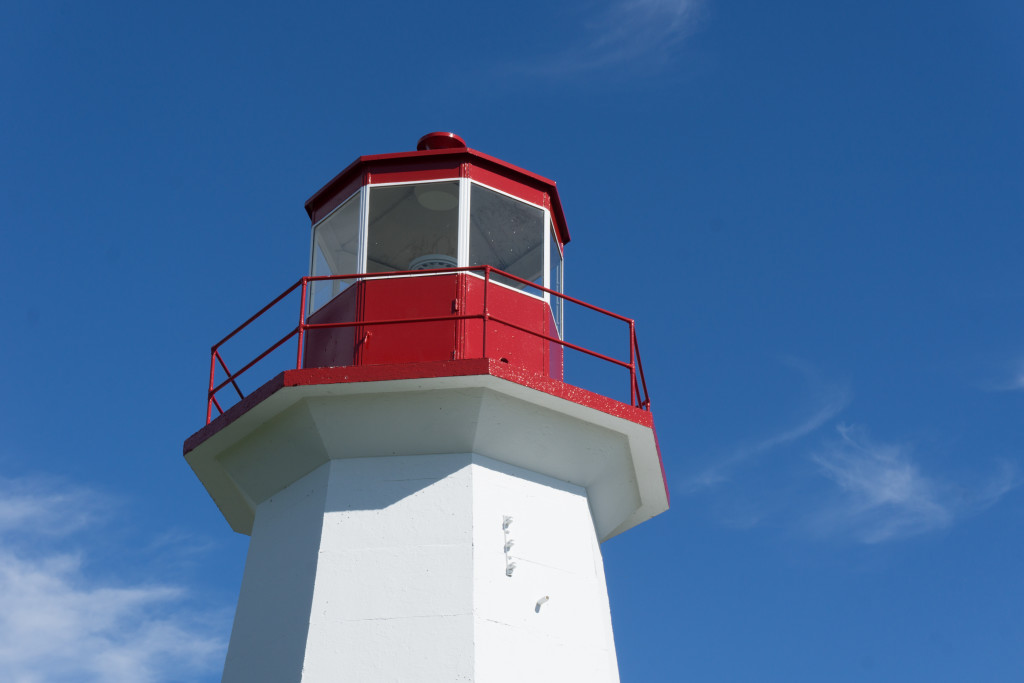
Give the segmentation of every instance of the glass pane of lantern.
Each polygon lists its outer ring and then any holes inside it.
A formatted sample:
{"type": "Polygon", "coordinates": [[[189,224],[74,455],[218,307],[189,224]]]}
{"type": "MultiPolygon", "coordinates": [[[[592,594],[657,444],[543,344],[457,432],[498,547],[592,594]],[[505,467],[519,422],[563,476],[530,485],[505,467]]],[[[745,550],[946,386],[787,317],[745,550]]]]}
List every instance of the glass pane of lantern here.
{"type": "MultiPolygon", "coordinates": [[[[559,245],[553,234],[553,228],[549,237],[550,265],[550,273],[549,288],[558,292],[563,292],[562,273],[562,256],[559,250],[559,245]]],[[[560,336],[562,333],[562,320],[563,300],[559,297],[551,295],[551,307],[553,316],[560,336]]]]}
{"type": "MultiPolygon", "coordinates": [[[[357,193],[315,226],[311,276],[325,276],[356,273],[358,266],[359,193],[357,193]]],[[[313,312],[346,288],[350,282],[345,280],[313,281],[310,291],[310,312],[313,312]]]]}
{"type": "Polygon", "coordinates": [[[367,260],[367,272],[378,272],[452,268],[457,266],[458,230],[458,180],[441,182],[375,187],[370,189],[367,260]]]}
{"type": "MultiPolygon", "coordinates": [[[[469,266],[489,265],[526,280],[543,285],[544,271],[544,213],[542,209],[475,184],[471,188],[470,213],[470,252],[469,266]]],[[[525,284],[496,275],[495,279],[518,289],[525,289],[525,284]]],[[[536,290],[527,290],[535,294],[541,294],[536,290]]]]}

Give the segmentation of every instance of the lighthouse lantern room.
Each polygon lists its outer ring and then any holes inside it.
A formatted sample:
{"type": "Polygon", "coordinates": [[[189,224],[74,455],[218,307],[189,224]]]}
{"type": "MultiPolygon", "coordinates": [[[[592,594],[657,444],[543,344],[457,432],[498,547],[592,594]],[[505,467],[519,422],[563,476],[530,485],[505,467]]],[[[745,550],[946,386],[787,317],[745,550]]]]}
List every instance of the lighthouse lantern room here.
{"type": "Polygon", "coordinates": [[[562,347],[545,339],[560,336],[562,309],[562,251],[569,238],[554,182],[467,148],[459,137],[449,133],[433,133],[421,138],[416,152],[361,157],[311,198],[305,206],[313,222],[309,294],[310,332],[304,344],[306,367],[365,365],[460,359],[484,355],[482,345],[487,337],[488,354],[512,365],[562,380],[562,347]],[[512,325],[484,321],[473,312],[482,309],[486,290],[489,310],[512,325]],[[314,327],[354,321],[397,321],[391,323],[342,327],[314,327]],[[411,279],[405,276],[429,274],[434,277],[411,279]],[[384,272],[386,277],[364,277],[384,272]]]}
{"type": "Polygon", "coordinates": [[[410,152],[360,157],[305,202],[312,229],[309,273],[211,349],[206,425],[184,442],[185,457],[233,529],[252,536],[223,675],[224,682],[257,681],[618,681],[618,673],[600,543],[668,509],[668,497],[633,321],[563,293],[563,252],[570,238],[554,182],[468,147],[452,133],[430,133],[410,152]],[[621,322],[627,334],[628,357],[613,358],[567,338],[563,318],[568,304],[621,322]],[[298,323],[253,358],[226,359],[226,345],[255,328],[254,322],[287,303],[297,296],[298,323]],[[588,355],[629,376],[624,397],[610,397],[566,382],[567,352],[588,355]],[[295,360],[247,393],[242,385],[290,342],[295,360]]]}

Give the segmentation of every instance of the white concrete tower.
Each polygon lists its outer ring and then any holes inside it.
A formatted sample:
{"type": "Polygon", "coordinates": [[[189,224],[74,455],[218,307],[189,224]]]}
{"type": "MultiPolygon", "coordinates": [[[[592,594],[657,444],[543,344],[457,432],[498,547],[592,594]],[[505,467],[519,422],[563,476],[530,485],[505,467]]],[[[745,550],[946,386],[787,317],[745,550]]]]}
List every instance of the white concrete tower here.
{"type": "Polygon", "coordinates": [[[595,682],[619,681],[600,542],[668,509],[668,495],[631,321],[562,295],[563,249],[570,239],[553,182],[466,147],[458,136],[436,133],[424,136],[415,152],[360,157],[305,204],[314,226],[310,274],[212,349],[207,425],[185,442],[185,456],[232,528],[252,536],[223,677],[224,683],[427,682],[595,682]],[[296,299],[299,326],[274,333],[261,348],[298,348],[293,364],[247,395],[240,386],[279,358],[248,346],[229,364],[226,351],[291,300],[296,299]],[[565,306],[580,306],[622,322],[624,358],[612,358],[562,336],[565,306]],[[623,401],[571,385],[564,376],[565,353],[595,358],[622,375],[623,401]],[[228,391],[240,400],[227,408],[228,391]]]}

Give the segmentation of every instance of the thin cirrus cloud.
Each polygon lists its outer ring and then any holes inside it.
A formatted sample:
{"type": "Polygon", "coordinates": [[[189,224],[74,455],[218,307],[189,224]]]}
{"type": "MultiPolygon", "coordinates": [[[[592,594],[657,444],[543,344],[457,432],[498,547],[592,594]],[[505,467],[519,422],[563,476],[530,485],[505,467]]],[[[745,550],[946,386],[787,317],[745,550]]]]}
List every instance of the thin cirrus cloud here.
{"type": "Polygon", "coordinates": [[[811,458],[822,474],[836,484],[838,495],[832,503],[815,513],[809,525],[820,535],[851,534],[861,542],[872,544],[913,536],[946,527],[960,517],[988,508],[1021,483],[1014,466],[1006,463],[984,483],[972,489],[956,486],[926,474],[912,458],[911,448],[904,445],[874,442],[859,428],[839,424],[837,441],[815,452],[811,458]]]}
{"type": "Polygon", "coordinates": [[[1024,390],[1024,362],[1019,362],[1015,371],[1010,378],[1005,384],[1005,389],[1013,391],[1024,390]]]}
{"type": "Polygon", "coordinates": [[[936,531],[993,505],[1024,481],[1013,462],[1004,462],[987,475],[973,475],[974,482],[952,481],[947,477],[926,472],[917,461],[912,447],[904,444],[882,443],[870,439],[863,429],[842,424],[835,426],[837,438],[816,436],[812,446],[806,442],[842,413],[849,403],[849,392],[842,386],[823,381],[813,367],[797,359],[785,359],[785,363],[801,373],[815,402],[804,418],[758,441],[736,447],[681,484],[682,492],[690,494],[715,491],[720,495],[716,504],[723,523],[740,528],[751,528],[770,516],[788,518],[790,522],[820,538],[849,538],[870,545],[936,531]],[[752,489],[749,478],[741,475],[771,456],[773,484],[767,487],[761,479],[752,489]]]}
{"type": "Polygon", "coordinates": [[[999,369],[995,378],[991,377],[978,381],[976,386],[983,391],[992,391],[996,392],[1009,391],[1024,391],[1024,359],[1019,358],[1015,361],[1004,362],[999,369]]]}
{"type": "Polygon", "coordinates": [[[728,481],[732,472],[744,463],[773,449],[796,441],[818,430],[830,420],[836,417],[848,404],[848,398],[845,391],[837,389],[825,398],[821,405],[798,424],[765,438],[752,445],[737,449],[730,455],[718,461],[685,483],[684,489],[688,494],[712,487],[728,481]]]}
{"type": "Polygon", "coordinates": [[[215,672],[222,662],[226,616],[223,612],[190,606],[190,593],[183,587],[160,582],[134,583],[94,577],[87,568],[101,564],[101,558],[67,548],[71,541],[98,529],[104,516],[102,497],[93,492],[21,480],[0,479],[0,680],[23,683],[59,680],[152,683],[193,680],[200,674],[215,672]],[[67,510],[79,510],[69,520],[67,510]]]}
{"type": "Polygon", "coordinates": [[[723,457],[718,458],[707,467],[683,483],[683,493],[695,493],[729,482],[735,471],[774,450],[794,443],[817,431],[837,416],[850,404],[850,392],[844,385],[823,381],[818,371],[811,365],[797,358],[788,357],[782,359],[782,363],[797,372],[808,387],[813,401],[812,407],[801,419],[786,427],[755,442],[739,446],[723,457]]]}
{"type": "Polygon", "coordinates": [[[978,383],[978,388],[984,391],[997,392],[1008,392],[1024,390],[1024,360],[1019,360],[1015,363],[1007,364],[1007,367],[1003,367],[1000,373],[1000,377],[994,380],[990,379],[982,381],[978,383]]]}
{"type": "Polygon", "coordinates": [[[591,21],[585,25],[577,38],[568,41],[561,51],[544,59],[542,64],[530,66],[529,70],[545,73],[550,76],[572,76],[619,67],[640,66],[649,68],[670,62],[673,50],[694,31],[703,4],[702,0],[620,0],[610,4],[591,21]]]}

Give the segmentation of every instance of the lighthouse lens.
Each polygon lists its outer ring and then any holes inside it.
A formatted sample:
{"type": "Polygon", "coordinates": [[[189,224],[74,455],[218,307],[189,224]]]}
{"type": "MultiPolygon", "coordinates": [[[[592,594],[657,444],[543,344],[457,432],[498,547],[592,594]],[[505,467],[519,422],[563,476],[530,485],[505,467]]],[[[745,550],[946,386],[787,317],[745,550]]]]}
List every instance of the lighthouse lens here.
{"type": "Polygon", "coordinates": [[[370,191],[367,251],[367,273],[415,270],[423,257],[430,255],[433,262],[441,262],[447,259],[450,263],[457,264],[458,234],[458,181],[439,182],[371,187],[370,191]]]}

